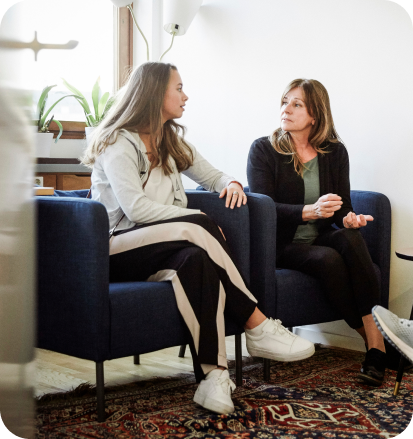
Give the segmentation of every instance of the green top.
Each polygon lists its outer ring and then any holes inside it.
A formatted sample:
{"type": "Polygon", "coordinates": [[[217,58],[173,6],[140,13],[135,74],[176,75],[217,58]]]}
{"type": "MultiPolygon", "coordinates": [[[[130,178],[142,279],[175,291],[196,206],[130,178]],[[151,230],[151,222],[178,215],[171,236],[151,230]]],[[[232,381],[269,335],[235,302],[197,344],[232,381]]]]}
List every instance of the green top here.
{"type": "MultiPolygon", "coordinates": [[[[319,199],[320,195],[319,170],[318,161],[318,155],[315,158],[305,163],[305,168],[303,174],[305,189],[305,193],[304,202],[306,205],[315,203],[319,199]]],[[[299,225],[293,239],[294,243],[312,244],[318,235],[318,231],[316,223],[317,220],[309,220],[306,225],[299,225]]]]}

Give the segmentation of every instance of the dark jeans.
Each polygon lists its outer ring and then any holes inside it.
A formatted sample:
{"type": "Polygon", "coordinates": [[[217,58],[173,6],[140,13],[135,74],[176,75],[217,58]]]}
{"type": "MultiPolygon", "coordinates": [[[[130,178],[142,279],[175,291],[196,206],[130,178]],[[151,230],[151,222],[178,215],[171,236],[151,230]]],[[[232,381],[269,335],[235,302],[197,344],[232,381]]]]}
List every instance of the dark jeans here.
{"type": "Polygon", "coordinates": [[[352,229],[331,229],[318,236],[312,245],[306,244],[292,243],[287,246],[281,255],[279,264],[280,268],[294,269],[317,278],[321,283],[327,299],[330,303],[343,317],[350,327],[355,329],[363,326],[362,317],[371,313],[372,307],[380,303],[380,287],[369,252],[360,231],[352,229]]]}

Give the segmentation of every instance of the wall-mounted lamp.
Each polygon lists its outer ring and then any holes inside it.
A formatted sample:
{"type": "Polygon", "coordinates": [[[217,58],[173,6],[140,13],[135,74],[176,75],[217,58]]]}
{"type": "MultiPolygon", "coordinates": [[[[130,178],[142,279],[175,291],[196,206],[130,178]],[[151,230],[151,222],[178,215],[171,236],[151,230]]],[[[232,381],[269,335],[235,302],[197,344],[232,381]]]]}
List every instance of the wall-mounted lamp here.
{"type": "MultiPolygon", "coordinates": [[[[164,20],[164,30],[172,35],[172,39],[171,44],[167,50],[160,57],[159,61],[161,61],[163,57],[172,47],[175,36],[180,36],[185,34],[194,18],[201,5],[203,0],[163,0],[164,20]]],[[[135,24],[145,41],[147,49],[147,59],[149,62],[149,46],[147,40],[138,24],[133,11],[130,0],[111,0],[116,7],[127,7],[131,14],[135,24]]]]}
{"type": "Polygon", "coordinates": [[[159,61],[161,61],[163,57],[172,47],[175,36],[181,36],[185,34],[199,9],[203,0],[164,0],[163,5],[163,14],[164,30],[168,33],[172,35],[172,39],[170,47],[161,55],[159,61]]]}

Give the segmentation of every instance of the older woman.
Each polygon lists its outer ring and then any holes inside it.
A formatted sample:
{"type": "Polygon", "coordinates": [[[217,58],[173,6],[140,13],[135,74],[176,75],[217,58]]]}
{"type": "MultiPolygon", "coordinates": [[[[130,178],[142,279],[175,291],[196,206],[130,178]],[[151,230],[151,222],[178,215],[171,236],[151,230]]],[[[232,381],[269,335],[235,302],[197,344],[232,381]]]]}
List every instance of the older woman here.
{"type": "Polygon", "coordinates": [[[380,386],[384,378],[386,353],[383,338],[375,325],[371,312],[372,307],[379,303],[379,285],[369,253],[359,230],[374,219],[369,215],[356,215],[353,211],[350,197],[349,164],[348,154],[335,129],[330,107],[329,96],[324,86],[316,80],[296,79],[287,86],[281,98],[280,127],[269,137],[263,137],[254,141],[249,152],[247,174],[251,191],[270,196],[276,204],[277,214],[277,266],[284,268],[295,269],[319,279],[332,306],[341,312],[346,322],[362,336],[368,349],[359,375],[367,384],[380,386]],[[333,223],[339,228],[332,228],[333,223]]]}

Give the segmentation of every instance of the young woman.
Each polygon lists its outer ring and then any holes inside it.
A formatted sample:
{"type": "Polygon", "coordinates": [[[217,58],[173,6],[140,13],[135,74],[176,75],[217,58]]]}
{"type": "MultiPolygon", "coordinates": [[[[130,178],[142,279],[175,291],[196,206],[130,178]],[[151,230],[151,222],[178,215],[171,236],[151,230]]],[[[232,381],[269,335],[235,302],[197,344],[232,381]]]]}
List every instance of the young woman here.
{"type": "Polygon", "coordinates": [[[383,338],[375,324],[371,313],[372,307],[381,302],[379,285],[369,253],[359,230],[374,219],[369,215],[355,215],[350,200],[349,161],[346,148],[341,142],[334,126],[328,94],[324,86],[316,80],[296,79],[289,84],[282,95],[280,120],[281,126],[269,137],[263,137],[255,140],[250,149],[247,171],[250,190],[270,196],[277,205],[277,266],[301,271],[319,279],[332,305],[341,312],[345,321],[363,337],[368,350],[359,376],[368,384],[380,385],[384,379],[385,365],[385,349],[383,338]],[[336,225],[340,230],[333,228],[332,224],[336,225]]]}
{"type": "Polygon", "coordinates": [[[93,168],[92,177],[92,198],[104,204],[108,212],[111,229],[118,225],[110,243],[110,281],[171,281],[179,309],[191,334],[196,351],[195,370],[202,369],[201,381],[193,400],[216,413],[231,413],[234,409],[230,391],[236,387],[229,378],[225,349],[224,309],[246,329],[247,347],[251,355],[283,361],[291,361],[310,357],[314,351],[313,344],[290,333],[279,322],[265,317],[257,307],[257,301],[246,287],[230,256],[225,240],[218,226],[201,211],[187,208],[187,201],[180,174],[185,174],[212,192],[220,192],[220,198],[226,197],[226,207],[239,207],[247,201],[242,185],[233,178],[219,171],[209,164],[190,143],[184,140],[184,128],[173,120],[182,116],[188,98],[183,91],[182,80],[176,68],[170,64],[147,62],[135,70],[106,117],[97,128],[83,158],[83,163],[93,168]]]}

